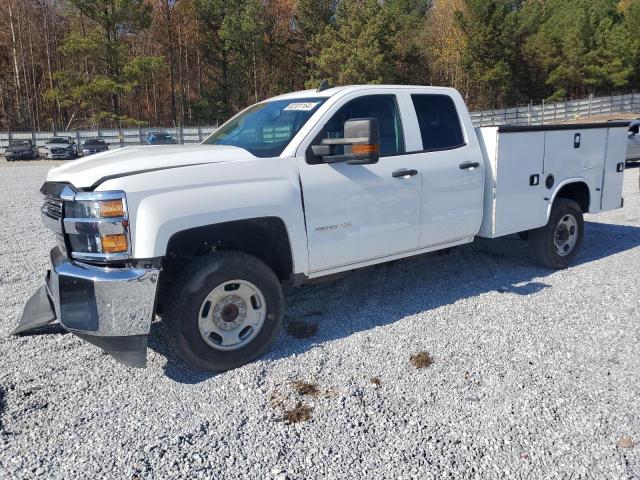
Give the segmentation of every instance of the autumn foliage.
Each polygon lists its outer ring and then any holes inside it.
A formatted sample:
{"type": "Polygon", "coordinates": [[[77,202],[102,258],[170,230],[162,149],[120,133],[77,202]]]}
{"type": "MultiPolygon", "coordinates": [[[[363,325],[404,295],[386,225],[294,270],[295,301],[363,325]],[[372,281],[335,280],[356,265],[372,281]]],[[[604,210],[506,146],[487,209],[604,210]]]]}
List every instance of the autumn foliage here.
{"type": "Polygon", "coordinates": [[[472,107],[482,108],[634,90],[640,83],[640,0],[144,0],[4,0],[0,7],[0,129],[69,129],[93,127],[164,126],[219,123],[251,103],[287,91],[314,87],[325,78],[333,84],[374,83],[432,84],[457,87],[472,107]]]}

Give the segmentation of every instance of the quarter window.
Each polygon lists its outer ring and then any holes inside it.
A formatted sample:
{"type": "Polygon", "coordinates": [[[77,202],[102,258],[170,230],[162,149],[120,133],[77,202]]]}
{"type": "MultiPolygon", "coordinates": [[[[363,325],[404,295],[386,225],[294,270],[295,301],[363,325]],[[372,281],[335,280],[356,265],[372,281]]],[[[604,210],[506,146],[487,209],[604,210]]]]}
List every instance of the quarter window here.
{"type": "Polygon", "coordinates": [[[417,116],[422,139],[423,150],[453,149],[465,145],[464,139],[458,115],[453,101],[448,95],[426,94],[415,94],[411,96],[417,116]]]}

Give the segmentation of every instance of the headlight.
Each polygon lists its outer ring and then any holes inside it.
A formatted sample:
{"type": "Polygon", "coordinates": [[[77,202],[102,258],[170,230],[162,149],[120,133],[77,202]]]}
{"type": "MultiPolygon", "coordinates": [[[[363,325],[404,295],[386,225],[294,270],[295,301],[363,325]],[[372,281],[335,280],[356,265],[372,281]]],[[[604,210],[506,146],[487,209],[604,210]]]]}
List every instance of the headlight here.
{"type": "Polygon", "coordinates": [[[118,261],[131,257],[128,215],[125,194],[119,190],[109,192],[83,192],[76,194],[74,200],[65,202],[64,211],[64,226],[65,232],[68,236],[72,258],[101,262],[118,261]]]}

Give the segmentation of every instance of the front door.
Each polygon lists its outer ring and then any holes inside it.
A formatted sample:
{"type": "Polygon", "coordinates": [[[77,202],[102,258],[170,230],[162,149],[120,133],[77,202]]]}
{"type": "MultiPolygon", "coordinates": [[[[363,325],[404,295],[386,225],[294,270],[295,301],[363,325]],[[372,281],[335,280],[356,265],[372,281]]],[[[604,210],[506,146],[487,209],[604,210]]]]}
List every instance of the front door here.
{"type": "Polygon", "coordinates": [[[406,155],[402,121],[395,95],[380,94],[361,96],[346,100],[323,126],[313,143],[319,143],[322,138],[343,138],[345,120],[357,118],[378,118],[380,132],[380,158],[378,163],[369,165],[351,165],[344,163],[326,164],[312,154],[308,148],[306,159],[299,161],[307,232],[310,269],[311,273],[384,257],[417,249],[420,232],[420,208],[421,178],[418,168],[418,158],[414,155],[406,155]]]}

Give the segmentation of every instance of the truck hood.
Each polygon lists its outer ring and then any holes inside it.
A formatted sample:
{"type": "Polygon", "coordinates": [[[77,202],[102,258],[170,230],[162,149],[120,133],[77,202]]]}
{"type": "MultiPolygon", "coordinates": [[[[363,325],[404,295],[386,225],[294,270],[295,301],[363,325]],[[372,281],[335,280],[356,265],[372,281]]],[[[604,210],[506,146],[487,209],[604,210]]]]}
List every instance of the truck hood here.
{"type": "Polygon", "coordinates": [[[106,151],[91,156],[85,159],[75,160],[50,170],[47,177],[47,181],[54,182],[67,182],[78,188],[84,188],[95,187],[104,181],[114,178],[144,173],[164,169],[186,167],[195,165],[254,159],[255,157],[245,150],[234,146],[206,145],[188,145],[135,146],[106,151]]]}

